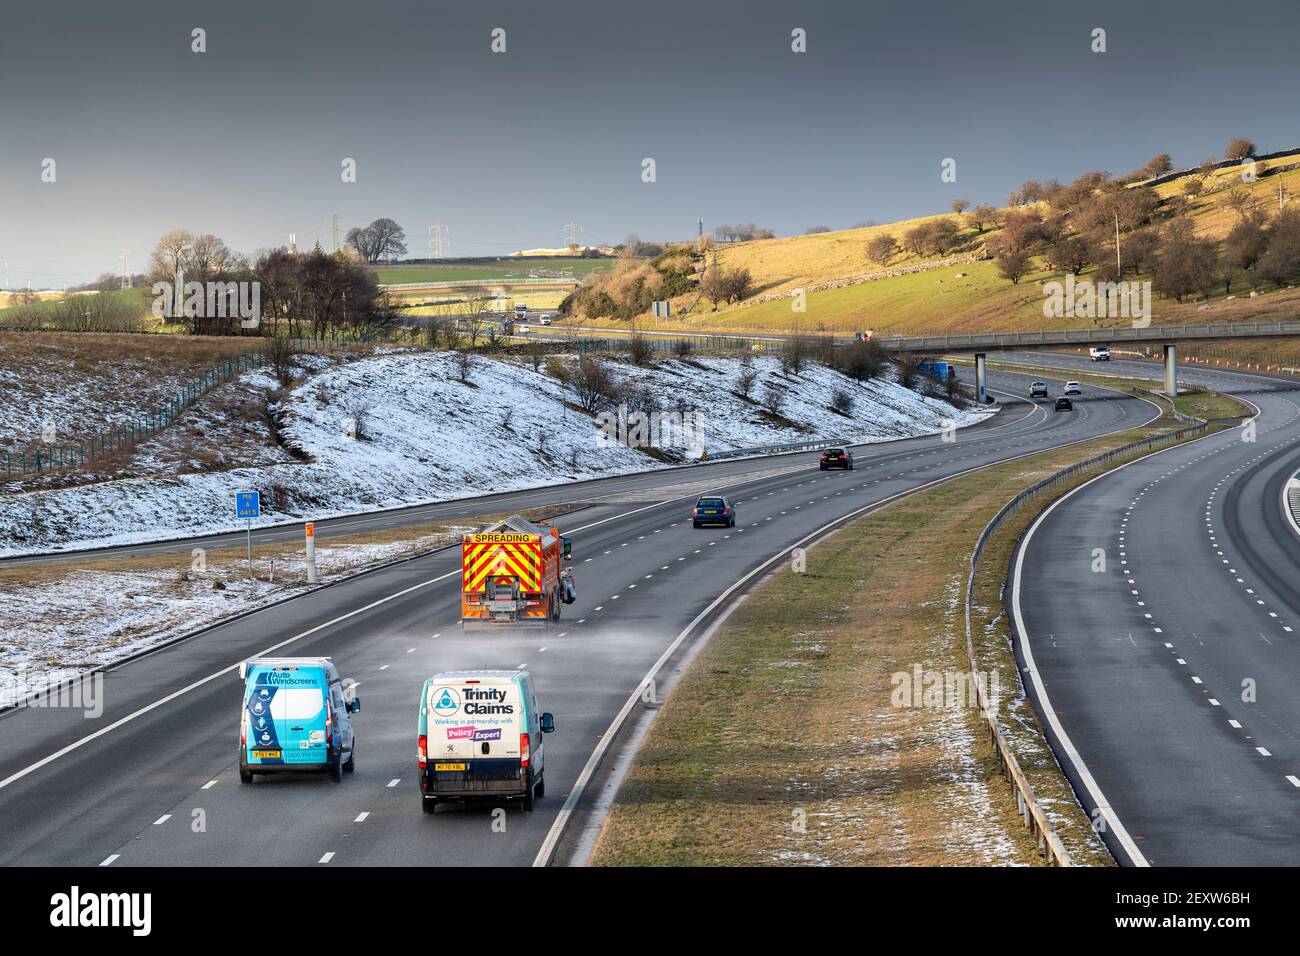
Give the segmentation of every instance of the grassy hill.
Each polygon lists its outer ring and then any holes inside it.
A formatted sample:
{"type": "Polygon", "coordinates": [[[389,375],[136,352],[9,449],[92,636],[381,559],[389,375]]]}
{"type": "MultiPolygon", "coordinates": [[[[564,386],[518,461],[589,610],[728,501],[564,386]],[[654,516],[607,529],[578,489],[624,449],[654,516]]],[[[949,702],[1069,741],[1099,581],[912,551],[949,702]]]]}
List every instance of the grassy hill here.
{"type": "MultiPolygon", "coordinates": [[[[949,262],[900,250],[883,265],[868,261],[864,247],[873,237],[887,232],[899,239],[911,228],[942,216],[927,216],[866,228],[723,245],[716,250],[721,267],[748,269],[753,279],[753,294],[735,306],[716,305],[694,294],[675,298],[678,315],[671,321],[654,320],[652,327],[742,332],[844,332],[867,329],[883,335],[921,333],[1014,330],[1039,327],[1086,327],[1096,324],[1090,319],[1044,319],[1041,283],[1063,277],[1037,256],[1029,273],[1016,285],[999,276],[995,263],[988,259],[949,262]],[[806,312],[793,312],[790,292],[840,282],[839,287],[806,292],[806,312]]],[[[1262,207],[1276,213],[1279,184],[1288,196],[1300,196],[1300,168],[1277,170],[1300,162],[1300,153],[1259,162],[1254,184],[1243,184],[1237,166],[1208,173],[1203,192],[1188,202],[1187,213],[1200,237],[1223,240],[1238,218],[1225,199],[1233,186],[1248,190],[1262,207]]],[[[1232,299],[1221,293],[1211,299],[1208,311],[1202,303],[1154,299],[1152,316],[1157,323],[1293,316],[1300,301],[1300,291],[1268,289],[1260,299],[1242,298],[1249,289],[1237,278],[1232,299]]],[[[1002,231],[997,225],[980,233],[966,214],[956,247],[944,257],[979,255],[1002,231]]],[[[1153,189],[1161,199],[1182,194],[1185,178],[1154,185],[1137,184],[1128,188],[1153,189]]],[[[606,319],[588,324],[618,325],[606,319]]],[[[1079,277],[1086,281],[1093,269],[1079,277]]]]}

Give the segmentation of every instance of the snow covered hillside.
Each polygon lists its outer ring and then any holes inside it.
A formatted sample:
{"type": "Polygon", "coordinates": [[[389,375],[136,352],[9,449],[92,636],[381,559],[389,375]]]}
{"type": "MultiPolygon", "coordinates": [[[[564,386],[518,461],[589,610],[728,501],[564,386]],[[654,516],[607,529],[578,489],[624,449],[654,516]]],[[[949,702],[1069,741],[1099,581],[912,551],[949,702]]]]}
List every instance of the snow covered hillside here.
{"type": "MultiPolygon", "coordinates": [[[[233,517],[236,490],[261,489],[265,524],[504,491],[663,467],[666,462],[640,449],[601,443],[594,418],[572,407],[575,392],[547,373],[522,362],[474,356],[465,382],[455,353],[410,352],[384,355],[339,366],[308,379],[284,400],[281,435],[307,460],[181,475],[171,479],[144,477],[0,498],[0,555],[126,543],[242,528],[233,517]]],[[[643,405],[693,412],[709,452],[821,438],[861,443],[941,431],[947,422],[969,425],[990,414],[978,408],[960,412],[944,401],[925,398],[890,381],[859,383],[820,365],[808,365],[799,376],[783,374],[778,358],[753,358],[755,400],[775,391],[781,396],[777,415],[734,393],[742,370],[736,359],[667,360],[651,368],[609,363],[616,378],[635,384],[643,405]],[[837,390],[852,397],[848,416],[831,409],[837,390]]]]}

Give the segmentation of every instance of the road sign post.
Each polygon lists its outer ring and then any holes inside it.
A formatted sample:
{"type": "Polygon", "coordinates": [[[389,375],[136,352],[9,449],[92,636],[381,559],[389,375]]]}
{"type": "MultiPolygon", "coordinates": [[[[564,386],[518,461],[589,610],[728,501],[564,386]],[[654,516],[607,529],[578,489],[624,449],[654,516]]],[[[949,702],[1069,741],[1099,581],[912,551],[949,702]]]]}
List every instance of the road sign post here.
{"type": "Polygon", "coordinates": [[[260,494],[256,491],[236,492],[236,499],[237,517],[246,519],[247,549],[248,566],[250,580],[254,579],[253,559],[251,541],[251,530],[252,520],[260,517],[260,494]]]}
{"type": "Polygon", "coordinates": [[[308,583],[313,585],[317,583],[317,574],[315,561],[314,522],[307,522],[305,526],[306,553],[307,571],[307,579],[308,583]]]}

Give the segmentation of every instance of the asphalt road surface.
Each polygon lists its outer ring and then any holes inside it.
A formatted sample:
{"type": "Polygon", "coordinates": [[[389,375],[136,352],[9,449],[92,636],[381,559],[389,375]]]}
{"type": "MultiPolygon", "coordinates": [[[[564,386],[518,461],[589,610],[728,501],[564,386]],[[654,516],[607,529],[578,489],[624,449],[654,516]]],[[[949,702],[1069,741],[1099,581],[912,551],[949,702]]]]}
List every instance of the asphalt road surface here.
{"type": "MultiPolygon", "coordinates": [[[[347,580],[227,623],[116,668],[106,675],[103,715],[92,719],[71,708],[19,708],[0,715],[0,863],[88,865],[523,865],[531,863],[574,783],[616,713],[682,629],[732,584],[782,550],[852,512],[967,469],[1137,425],[1159,412],[1140,398],[1090,390],[1069,414],[1017,398],[992,422],[958,433],[953,443],[934,436],[856,449],[856,471],[821,473],[814,453],[609,480],[610,498],[567,516],[560,528],[573,539],[578,599],[552,631],[462,636],[458,624],[459,550],[451,549],[347,580]],[[555,713],[557,730],[545,740],[547,793],[532,814],[510,807],[500,833],[490,805],[446,806],[427,816],[417,807],[416,724],[420,683],[438,670],[487,667],[524,668],[534,673],[540,707],[555,713]],[[260,778],[249,787],[238,783],[239,660],[273,650],[282,656],[329,655],[358,688],[356,771],[337,785],[323,777],[260,778]],[[694,530],[688,512],[696,495],[719,488],[738,500],[738,527],[694,530]]],[[[994,374],[991,385],[1024,396],[1030,376],[994,374]]],[[[501,496],[492,509],[513,507],[519,496],[501,496]]],[[[556,500],[573,497],[572,489],[553,489],[556,500]]]]}
{"type": "MultiPolygon", "coordinates": [[[[1179,381],[1238,395],[1260,410],[1254,423],[1163,451],[1094,480],[1057,504],[1039,521],[1013,563],[1012,609],[1020,624],[1021,663],[1041,716],[1054,726],[1054,746],[1087,809],[1106,824],[1102,834],[1120,863],[1143,865],[1295,865],[1300,858],[1300,541],[1282,515],[1281,498],[1286,481],[1300,466],[1300,389],[1287,380],[1184,366],[1179,381]]],[[[1159,374],[1155,364],[1114,361],[1106,371],[1159,374]]],[[[1088,361],[1054,355],[1047,360],[1065,369],[1087,367],[1088,361]]]]}

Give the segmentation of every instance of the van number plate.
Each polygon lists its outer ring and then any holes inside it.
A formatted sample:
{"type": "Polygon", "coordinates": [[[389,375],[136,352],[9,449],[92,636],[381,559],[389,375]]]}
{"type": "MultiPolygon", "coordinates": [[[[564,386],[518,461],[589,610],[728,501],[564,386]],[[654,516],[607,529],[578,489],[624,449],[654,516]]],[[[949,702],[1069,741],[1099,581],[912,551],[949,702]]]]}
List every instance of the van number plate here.
{"type": "Polygon", "coordinates": [[[435,763],[434,771],[463,771],[467,768],[465,763],[458,762],[456,763],[435,763]]]}
{"type": "Polygon", "coordinates": [[[277,759],[281,757],[281,751],[277,750],[256,750],[252,752],[252,756],[257,759],[277,759]]]}

